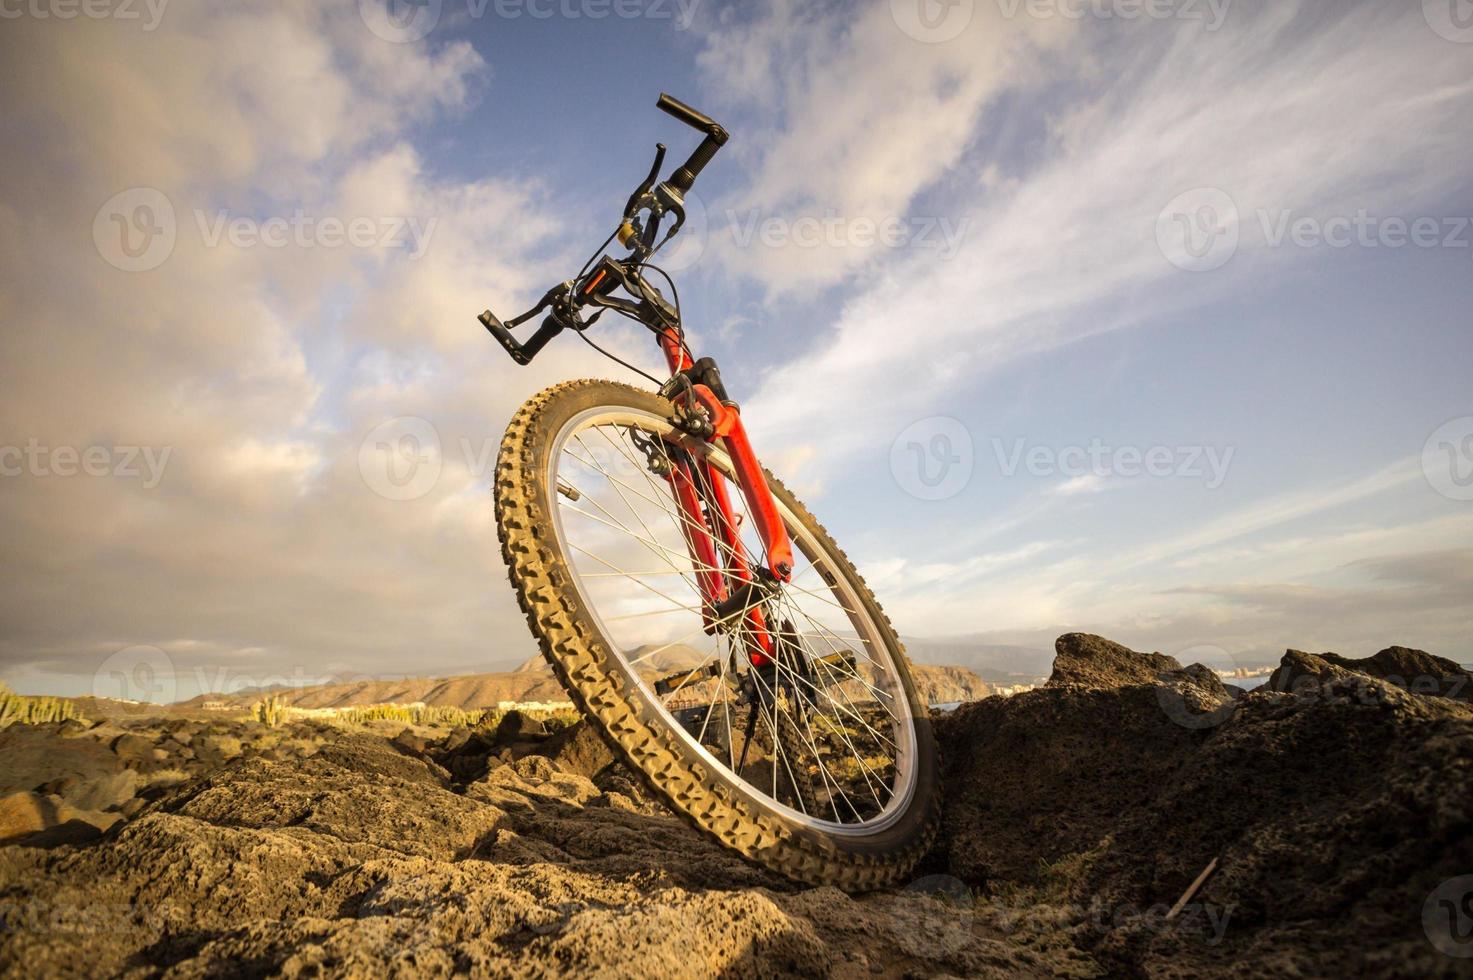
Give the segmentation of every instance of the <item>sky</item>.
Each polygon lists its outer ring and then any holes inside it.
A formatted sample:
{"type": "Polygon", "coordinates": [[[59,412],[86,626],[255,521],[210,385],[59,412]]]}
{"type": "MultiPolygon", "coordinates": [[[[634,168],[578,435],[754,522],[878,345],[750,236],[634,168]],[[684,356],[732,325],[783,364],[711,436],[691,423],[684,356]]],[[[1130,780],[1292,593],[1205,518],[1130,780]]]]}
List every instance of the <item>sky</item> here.
{"type": "MultiPolygon", "coordinates": [[[[576,376],[640,379],[568,338],[518,369],[476,324],[482,308],[508,318],[575,271],[610,231],[661,140],[680,161],[697,137],[653,106],[664,90],[718,118],[733,136],[696,185],[690,225],[668,252],[693,345],[718,359],[763,459],[803,496],[863,572],[905,637],[1048,650],[1057,634],[1078,629],[1214,666],[1271,662],[1288,647],[1363,656],[1394,642],[1473,662],[1473,16],[1465,0],[1387,3],[1208,0],[886,0],[870,3],[686,0],[415,0],[233,2],[21,0],[0,4],[0,377],[0,678],[22,692],[169,700],[262,684],[502,670],[536,651],[499,560],[489,489],[495,450],[510,414],[540,388],[576,376]],[[384,453],[409,432],[424,451],[412,472],[384,453]]],[[[660,363],[646,336],[605,319],[597,340],[647,370],[660,363]]]]}

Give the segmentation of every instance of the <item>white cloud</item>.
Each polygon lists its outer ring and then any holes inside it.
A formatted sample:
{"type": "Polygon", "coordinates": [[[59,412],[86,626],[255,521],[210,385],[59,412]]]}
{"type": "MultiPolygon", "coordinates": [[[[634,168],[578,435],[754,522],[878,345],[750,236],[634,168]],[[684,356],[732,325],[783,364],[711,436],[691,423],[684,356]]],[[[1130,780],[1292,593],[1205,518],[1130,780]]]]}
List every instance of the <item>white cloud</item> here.
{"type": "Polygon", "coordinates": [[[14,78],[0,96],[13,136],[3,154],[7,194],[0,218],[1,297],[9,327],[0,338],[0,364],[25,366],[0,388],[8,442],[168,449],[168,472],[155,490],[119,479],[10,479],[0,504],[11,576],[0,606],[0,662],[21,677],[89,674],[108,654],[137,643],[163,648],[185,676],[198,666],[237,672],[474,669],[524,657],[532,647],[504,581],[487,494],[490,472],[457,464],[421,502],[393,502],[374,495],[358,471],[358,442],[379,421],[415,413],[434,420],[452,458],[499,436],[499,420],[552,373],[587,366],[575,351],[559,365],[510,377],[473,320],[488,301],[513,305],[545,277],[527,256],[556,230],[527,179],[444,182],[426,175],[407,133],[418,122],[464,109],[486,66],[467,44],[390,45],[365,30],[353,4],[301,3],[172,6],[156,32],[145,34],[90,20],[8,20],[0,42],[14,78]],[[213,240],[198,229],[224,216],[257,221],[301,212],[314,219],[421,217],[437,222],[422,257],[377,241],[358,247],[313,242],[278,249],[213,240]],[[163,190],[177,214],[177,241],[168,259],[152,271],[126,274],[105,262],[89,235],[98,206],[129,185],[163,190]]]}
{"type": "MultiPolygon", "coordinates": [[[[986,186],[950,199],[953,216],[970,218],[970,233],[949,262],[918,251],[870,269],[839,297],[835,323],[807,351],[772,368],[749,411],[764,441],[818,428],[833,436],[813,465],[831,467],[915,418],[927,416],[1022,353],[1059,347],[1095,333],[1138,325],[1291,269],[1303,250],[1266,248],[1254,216],[1259,209],[1353,214],[1357,208],[1406,211],[1430,206],[1462,177],[1445,163],[1473,155],[1468,52],[1435,36],[1414,7],[1340,4],[1330,13],[1306,3],[1284,2],[1257,9],[1235,6],[1220,32],[1204,34],[1197,23],[1142,22],[1078,59],[1072,83],[1085,99],[1052,117],[1046,142],[1030,150],[1037,157],[1005,190],[986,186]],[[1236,259],[1214,275],[1184,273],[1167,262],[1156,240],[1157,218],[1174,196],[1202,186],[1226,190],[1240,209],[1242,239],[1236,259]],[[867,392],[860,406],[815,401],[805,380],[816,376],[836,390],[867,392]]],[[[846,139],[830,158],[802,161],[804,114],[831,112],[860,131],[875,119],[874,138],[891,145],[890,124],[914,111],[926,118],[894,132],[894,142],[918,156],[932,157],[931,141],[910,139],[941,119],[964,134],[948,133],[934,155],[957,172],[981,171],[998,161],[958,155],[980,125],[975,105],[966,102],[932,114],[906,100],[912,82],[902,82],[896,99],[883,98],[855,71],[813,82],[804,67],[865,57],[868,34],[801,28],[791,34],[837,50],[791,57],[784,97],[795,117],[755,171],[753,195],[771,181],[774,200],[815,194],[832,181],[832,200],[863,209],[869,178],[844,169],[846,139]]],[[[918,77],[952,90],[952,45],[916,46],[918,77]]],[[[777,287],[805,268],[784,255],[770,272],[760,247],[729,256],[734,270],[751,269],[777,287]]],[[[896,170],[897,195],[911,195],[938,175],[926,164],[896,170]]],[[[983,85],[979,104],[997,90],[983,85]]],[[[1027,102],[1045,115],[1047,102],[1027,102]]],[[[823,285],[825,272],[804,281],[823,285]]]]}

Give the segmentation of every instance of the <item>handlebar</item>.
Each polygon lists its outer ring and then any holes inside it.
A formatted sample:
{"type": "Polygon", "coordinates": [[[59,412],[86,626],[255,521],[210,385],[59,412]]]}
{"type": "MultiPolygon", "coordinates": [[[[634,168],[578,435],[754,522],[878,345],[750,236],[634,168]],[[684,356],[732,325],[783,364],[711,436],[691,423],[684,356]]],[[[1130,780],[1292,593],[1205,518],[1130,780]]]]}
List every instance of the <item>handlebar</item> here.
{"type": "Polygon", "coordinates": [[[656,107],[705,135],[703,140],[682,166],[660,185],[655,185],[665,154],[664,144],[658,145],[655,161],[648,177],[631,196],[625,210],[625,222],[617,233],[621,244],[631,245],[633,266],[628,267],[607,257],[578,284],[579,290],[575,295],[572,281],[555,286],[530,310],[504,323],[488,309],[477,318],[516,362],[525,366],[549,342],[565,329],[583,330],[597,319],[602,309],[585,323],[579,315],[580,308],[587,304],[612,309],[648,323],[658,323],[661,330],[678,321],[678,311],[671,309],[657,289],[643,282],[637,267],[664,243],[654,241],[661,217],[673,214],[675,222],[663,241],[675,236],[686,218],[682,200],[706,165],[729,138],[727,131],[710,117],[662,92],[656,107]],[[551,306],[539,329],[526,342],[519,343],[510,332],[551,306]],[[653,214],[638,240],[624,237],[626,231],[632,235],[638,225],[637,212],[643,201],[653,214]],[[621,285],[638,298],[634,301],[608,295],[610,290],[621,285]]]}
{"type": "Polygon", "coordinates": [[[682,195],[690,190],[696,178],[729,138],[727,131],[708,116],[663,92],[656,103],[658,108],[689,126],[705,134],[705,138],[685,163],[671,177],[667,183],[682,195]]]}

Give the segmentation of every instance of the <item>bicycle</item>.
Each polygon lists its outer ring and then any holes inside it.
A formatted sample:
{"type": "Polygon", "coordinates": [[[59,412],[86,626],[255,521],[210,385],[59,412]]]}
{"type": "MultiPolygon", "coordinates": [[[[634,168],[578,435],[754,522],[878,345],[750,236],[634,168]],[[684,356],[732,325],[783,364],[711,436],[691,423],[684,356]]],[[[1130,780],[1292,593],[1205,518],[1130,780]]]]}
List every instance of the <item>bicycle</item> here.
{"type": "Polygon", "coordinates": [[[911,870],[933,841],[939,821],[936,750],[926,705],[918,699],[896,632],[853,565],[799,500],[760,464],[713,358],[695,358],[687,343],[674,279],[650,261],[685,223],[684,197],[729,136],[713,119],[662,93],[656,106],[705,136],[684,164],[661,182],[666,146],[660,142],[649,174],[630,196],[619,225],[574,277],[550,289],[532,309],[504,323],[488,310],[478,318],[516,363],[525,365],[565,330],[657,386],[656,392],[611,381],[579,380],[556,385],[531,398],[510,421],[497,458],[494,492],[499,538],[510,579],[543,654],[579,709],[615,752],[670,809],[748,860],[799,881],[861,890],[893,884],[911,870]],[[585,333],[608,310],[650,329],[670,370],[665,381],[642,371],[594,343],[585,333]],[[547,311],[532,337],[519,344],[511,331],[547,311]],[[615,240],[629,255],[619,260],[606,251],[615,240]],[[658,273],[671,297],[648,279],[658,273]]]}

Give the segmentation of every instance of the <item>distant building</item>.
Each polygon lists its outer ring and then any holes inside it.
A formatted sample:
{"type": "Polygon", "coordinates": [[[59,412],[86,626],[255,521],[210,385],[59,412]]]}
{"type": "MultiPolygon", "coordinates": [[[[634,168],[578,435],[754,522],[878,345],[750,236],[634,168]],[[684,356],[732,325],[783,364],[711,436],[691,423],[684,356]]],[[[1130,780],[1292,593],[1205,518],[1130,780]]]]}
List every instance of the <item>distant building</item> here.
{"type": "Polygon", "coordinates": [[[512,710],[527,711],[555,711],[570,710],[575,707],[571,701],[498,701],[497,709],[504,712],[512,710]]]}

